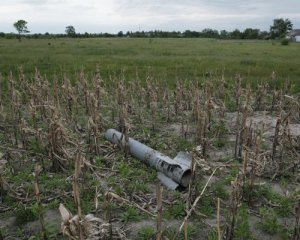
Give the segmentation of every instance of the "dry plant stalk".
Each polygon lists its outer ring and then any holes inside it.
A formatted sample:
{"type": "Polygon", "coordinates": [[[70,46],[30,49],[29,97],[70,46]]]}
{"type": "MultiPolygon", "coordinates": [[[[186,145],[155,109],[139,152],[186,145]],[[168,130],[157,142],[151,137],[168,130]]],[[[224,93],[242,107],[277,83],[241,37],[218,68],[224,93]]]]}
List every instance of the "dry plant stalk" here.
{"type": "Polygon", "coordinates": [[[184,224],[184,239],[187,240],[188,240],[188,224],[187,220],[184,224]]]}
{"type": "Polygon", "coordinates": [[[129,138],[130,124],[128,120],[128,115],[127,108],[128,108],[126,104],[123,104],[120,110],[121,111],[120,115],[119,124],[120,124],[119,126],[122,134],[120,142],[121,141],[123,141],[123,137],[125,141],[124,145],[122,144],[120,144],[121,148],[123,148],[122,150],[124,151],[125,157],[128,157],[129,151],[129,138]]]}
{"type": "Polygon", "coordinates": [[[161,184],[159,180],[156,185],[156,190],[157,208],[157,227],[156,240],[162,240],[162,196],[163,186],[162,188],[161,184]]]}
{"type": "Polygon", "coordinates": [[[265,97],[267,93],[267,89],[266,89],[265,85],[258,84],[256,94],[256,101],[255,99],[256,110],[264,110],[265,102],[265,97]]]}
{"type": "Polygon", "coordinates": [[[191,215],[200,199],[201,199],[208,185],[218,168],[218,167],[214,169],[214,170],[207,181],[200,194],[195,200],[190,209],[187,213],[183,221],[175,235],[174,234],[173,240],[176,240],[191,215]]]}
{"type": "Polygon", "coordinates": [[[40,193],[39,184],[39,180],[38,178],[41,171],[42,171],[41,166],[40,167],[37,163],[35,166],[34,175],[35,179],[34,186],[37,203],[38,208],[38,212],[41,229],[42,234],[42,238],[45,240],[49,238],[47,238],[46,230],[44,222],[43,208],[42,206],[40,193]]]}
{"type": "Polygon", "coordinates": [[[80,197],[80,188],[79,183],[80,179],[82,176],[82,170],[84,163],[84,162],[81,151],[78,149],[77,149],[75,157],[75,170],[73,178],[73,195],[75,204],[77,209],[77,213],[80,218],[81,214],[81,210],[80,197]]]}
{"type": "Polygon", "coordinates": [[[282,92],[279,90],[274,90],[272,95],[272,99],[271,108],[270,110],[272,114],[274,111],[280,111],[282,103],[282,92]]]}
{"type": "Polygon", "coordinates": [[[149,103],[151,115],[152,121],[152,130],[155,131],[156,131],[157,127],[157,120],[156,122],[157,116],[157,108],[158,110],[157,102],[157,94],[153,88],[153,86],[149,87],[148,86],[149,101],[151,102],[149,103]]]}
{"type": "Polygon", "coordinates": [[[76,240],[104,240],[109,239],[109,232],[110,224],[106,223],[102,219],[95,217],[91,214],[85,215],[87,216],[82,216],[80,221],[78,215],[73,216],[65,207],[63,204],[60,204],[59,209],[62,219],[61,227],[63,234],[69,237],[69,239],[76,240]],[[78,230],[81,229],[81,233],[80,230],[78,230]]]}
{"type": "Polygon", "coordinates": [[[237,114],[236,132],[235,151],[235,158],[237,159],[241,159],[242,157],[242,153],[244,145],[248,142],[249,129],[247,126],[247,119],[249,116],[251,112],[251,108],[250,104],[251,98],[251,88],[248,86],[247,90],[246,99],[245,105],[241,108],[240,106],[242,112],[238,111],[237,114]]]}
{"type": "Polygon", "coordinates": [[[217,228],[218,240],[221,240],[221,236],[220,223],[220,199],[218,196],[217,201],[217,219],[216,224],[217,222],[217,228]]]}
{"type": "Polygon", "coordinates": [[[93,148],[94,149],[94,153],[95,155],[99,155],[101,152],[101,150],[99,140],[100,135],[101,131],[101,125],[97,124],[98,123],[94,121],[92,117],[89,117],[88,122],[89,138],[88,143],[89,141],[90,151],[91,153],[93,148]]]}
{"type": "Polygon", "coordinates": [[[252,192],[253,194],[255,180],[258,169],[258,168],[260,161],[260,153],[261,137],[259,132],[256,137],[255,144],[254,154],[254,158],[252,162],[252,166],[250,172],[249,192],[248,199],[248,203],[249,207],[251,205],[252,197],[252,192]]]}
{"type": "Polygon", "coordinates": [[[70,156],[64,147],[64,146],[67,142],[67,138],[66,131],[61,121],[60,117],[56,114],[54,113],[48,124],[48,147],[51,159],[52,159],[52,166],[53,170],[58,171],[64,170],[68,162],[68,159],[70,159],[70,156]]]}
{"type": "Polygon", "coordinates": [[[238,174],[235,180],[231,183],[232,187],[231,197],[230,202],[230,213],[231,215],[230,224],[231,225],[227,226],[225,237],[226,240],[232,240],[234,237],[234,230],[236,222],[236,218],[239,206],[241,201],[242,185],[243,184],[242,175],[240,174],[238,174]]]}
{"type": "Polygon", "coordinates": [[[276,154],[277,147],[279,144],[279,135],[281,123],[281,115],[277,120],[276,124],[274,137],[273,141],[272,150],[272,161],[274,161],[276,154]]]}
{"type": "Polygon", "coordinates": [[[6,163],[8,162],[4,159],[2,159],[3,156],[1,152],[0,153],[0,203],[2,203],[3,202],[5,197],[7,193],[8,188],[8,184],[5,180],[2,175],[3,175],[4,170],[6,167],[6,163]]]}
{"type": "Polygon", "coordinates": [[[238,113],[239,111],[241,99],[242,90],[241,89],[241,78],[239,74],[237,74],[235,78],[236,82],[235,83],[235,93],[236,107],[238,113]]]}
{"type": "Polygon", "coordinates": [[[144,208],[133,202],[128,201],[130,200],[125,199],[114,193],[109,191],[108,190],[105,194],[106,197],[110,197],[118,201],[119,202],[124,203],[130,206],[137,208],[142,211],[146,213],[152,217],[155,218],[158,216],[150,212],[144,208]]]}
{"type": "Polygon", "coordinates": [[[175,114],[177,117],[180,111],[181,113],[182,107],[182,102],[183,90],[182,85],[178,80],[176,83],[176,89],[174,93],[174,106],[175,114]]]}

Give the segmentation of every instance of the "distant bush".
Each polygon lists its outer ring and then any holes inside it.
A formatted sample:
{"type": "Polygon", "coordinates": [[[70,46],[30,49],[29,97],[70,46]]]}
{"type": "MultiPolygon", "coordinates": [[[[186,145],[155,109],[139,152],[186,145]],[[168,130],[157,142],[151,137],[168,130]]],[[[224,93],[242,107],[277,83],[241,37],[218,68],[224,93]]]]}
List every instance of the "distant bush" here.
{"type": "Polygon", "coordinates": [[[281,45],[286,45],[284,46],[289,45],[289,40],[287,39],[282,39],[281,41],[281,45]]]}

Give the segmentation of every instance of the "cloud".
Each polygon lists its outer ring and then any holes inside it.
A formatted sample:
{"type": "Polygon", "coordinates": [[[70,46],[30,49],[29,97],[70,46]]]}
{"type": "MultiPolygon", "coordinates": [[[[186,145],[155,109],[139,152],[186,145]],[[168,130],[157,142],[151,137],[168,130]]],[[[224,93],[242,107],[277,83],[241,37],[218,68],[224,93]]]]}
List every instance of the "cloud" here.
{"type": "Polygon", "coordinates": [[[295,27],[299,24],[300,20],[299,14],[300,4],[300,0],[264,0],[266,1],[256,0],[247,1],[241,0],[164,0],[110,0],[110,1],[98,0],[0,0],[1,5],[0,12],[1,17],[0,30],[8,32],[13,31],[12,23],[21,18],[27,20],[32,32],[44,32],[48,29],[53,29],[53,32],[64,32],[64,27],[71,24],[75,26],[76,30],[83,32],[116,32],[120,30],[125,31],[130,30],[134,31],[139,29],[148,30],[158,29],[165,30],[177,30],[182,31],[187,29],[196,30],[201,30],[206,27],[218,29],[219,30],[224,29],[231,30],[237,28],[243,29],[248,27],[259,28],[263,30],[268,30],[274,18],[281,17],[291,19],[295,27]]]}

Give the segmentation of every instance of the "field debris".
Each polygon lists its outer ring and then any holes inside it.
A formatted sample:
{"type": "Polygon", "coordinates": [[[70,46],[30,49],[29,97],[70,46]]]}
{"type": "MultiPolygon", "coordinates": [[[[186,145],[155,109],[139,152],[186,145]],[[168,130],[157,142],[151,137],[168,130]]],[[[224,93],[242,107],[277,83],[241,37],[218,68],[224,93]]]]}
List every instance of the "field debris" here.
{"type": "Polygon", "coordinates": [[[115,144],[120,145],[122,149],[127,145],[130,154],[135,157],[151,166],[155,167],[158,172],[158,177],[165,186],[169,188],[174,190],[179,188],[180,186],[187,187],[190,181],[191,175],[191,158],[181,152],[172,160],[172,159],[149,147],[131,138],[125,139],[123,134],[113,129],[108,129],[105,135],[108,140],[115,144]]]}
{"type": "Polygon", "coordinates": [[[63,234],[67,236],[71,239],[85,239],[89,240],[98,239],[108,239],[109,235],[110,224],[105,222],[101,219],[96,217],[92,214],[89,214],[80,219],[78,215],[73,216],[66,208],[63,204],[60,204],[59,209],[62,219],[61,227],[63,234]]]}

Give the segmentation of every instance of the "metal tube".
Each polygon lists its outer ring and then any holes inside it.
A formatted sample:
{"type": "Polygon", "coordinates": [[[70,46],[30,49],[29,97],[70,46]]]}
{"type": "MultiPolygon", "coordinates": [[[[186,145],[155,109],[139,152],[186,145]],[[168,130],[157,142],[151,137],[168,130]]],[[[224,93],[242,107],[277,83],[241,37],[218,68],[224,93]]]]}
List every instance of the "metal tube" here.
{"type": "MultiPolygon", "coordinates": [[[[187,160],[180,161],[180,158],[172,159],[149,147],[129,137],[128,148],[129,146],[129,153],[133,156],[151,166],[155,167],[157,170],[173,180],[174,181],[184,187],[187,187],[189,183],[191,177],[191,173],[190,164],[188,164],[187,160]]],[[[124,147],[125,143],[125,139],[123,136],[123,134],[113,129],[108,129],[105,135],[108,140],[114,144],[120,145],[124,147]]]]}

